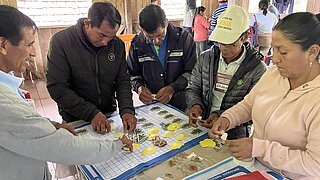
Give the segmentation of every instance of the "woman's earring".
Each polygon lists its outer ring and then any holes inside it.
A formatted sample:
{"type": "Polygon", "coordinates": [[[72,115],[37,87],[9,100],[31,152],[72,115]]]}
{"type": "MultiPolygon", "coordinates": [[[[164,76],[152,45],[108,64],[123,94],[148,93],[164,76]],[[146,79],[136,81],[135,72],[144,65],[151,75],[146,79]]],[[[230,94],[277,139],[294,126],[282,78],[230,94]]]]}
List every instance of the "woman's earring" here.
{"type": "Polygon", "coordinates": [[[309,64],[310,68],[311,68],[313,63],[311,61],[309,64]]]}

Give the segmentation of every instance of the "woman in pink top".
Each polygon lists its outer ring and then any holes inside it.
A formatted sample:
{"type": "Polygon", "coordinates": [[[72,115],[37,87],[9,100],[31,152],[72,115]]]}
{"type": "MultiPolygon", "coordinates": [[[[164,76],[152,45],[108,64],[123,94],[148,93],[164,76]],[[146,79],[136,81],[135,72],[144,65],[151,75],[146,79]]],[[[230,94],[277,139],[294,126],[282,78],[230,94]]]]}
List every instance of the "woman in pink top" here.
{"type": "Polygon", "coordinates": [[[233,156],[240,160],[253,157],[256,158],[264,164],[278,171],[283,175],[292,179],[315,179],[320,178],[320,65],[319,61],[320,41],[320,18],[311,13],[305,12],[291,14],[287,16],[276,25],[272,34],[273,60],[275,66],[266,72],[246,97],[241,102],[224,112],[220,117],[213,125],[209,133],[210,137],[217,138],[225,131],[234,127],[251,119],[253,120],[254,130],[252,137],[226,141],[230,151],[233,156]]]}
{"type": "Polygon", "coordinates": [[[196,48],[197,58],[201,52],[205,50],[206,50],[207,46],[208,36],[208,30],[210,26],[210,24],[207,17],[205,16],[205,12],[206,8],[203,6],[201,6],[196,8],[195,16],[193,20],[194,36],[194,40],[196,44],[196,48]]]}

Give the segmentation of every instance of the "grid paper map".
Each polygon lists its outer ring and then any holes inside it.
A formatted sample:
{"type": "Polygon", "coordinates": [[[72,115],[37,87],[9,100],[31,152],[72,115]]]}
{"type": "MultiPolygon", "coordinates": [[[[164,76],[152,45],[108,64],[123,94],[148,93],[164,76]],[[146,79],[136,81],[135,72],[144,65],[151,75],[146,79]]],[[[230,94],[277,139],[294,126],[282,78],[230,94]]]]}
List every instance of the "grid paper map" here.
{"type": "MultiPolygon", "coordinates": [[[[143,170],[151,167],[162,162],[171,157],[181,152],[198,144],[199,142],[207,137],[207,129],[203,127],[198,127],[202,132],[195,134],[190,134],[195,128],[191,127],[186,129],[181,128],[177,130],[175,135],[169,138],[163,138],[161,136],[165,131],[160,124],[162,122],[166,124],[171,123],[176,119],[181,119],[180,126],[184,124],[188,123],[188,116],[175,109],[175,108],[158,102],[152,104],[140,106],[136,108],[136,116],[138,120],[137,129],[142,129],[146,135],[149,128],[144,126],[147,123],[153,123],[153,127],[157,127],[159,130],[159,134],[161,138],[167,140],[167,145],[163,147],[154,146],[158,149],[156,153],[149,155],[142,155],[141,153],[144,149],[153,145],[151,141],[147,140],[140,144],[140,147],[131,153],[127,151],[122,150],[109,161],[92,165],[81,165],[80,168],[88,179],[126,179],[133,176],[143,170]],[[180,149],[172,150],[168,147],[171,143],[176,141],[176,136],[180,133],[187,133],[188,135],[187,139],[183,141],[184,145],[180,149]],[[141,119],[146,119],[142,121],[141,119]]],[[[122,122],[119,115],[117,115],[110,117],[114,122],[111,124],[117,127],[110,133],[103,135],[94,132],[90,125],[84,126],[76,130],[85,129],[88,131],[82,135],[84,138],[114,140],[114,134],[118,132],[122,132],[122,122]]]]}

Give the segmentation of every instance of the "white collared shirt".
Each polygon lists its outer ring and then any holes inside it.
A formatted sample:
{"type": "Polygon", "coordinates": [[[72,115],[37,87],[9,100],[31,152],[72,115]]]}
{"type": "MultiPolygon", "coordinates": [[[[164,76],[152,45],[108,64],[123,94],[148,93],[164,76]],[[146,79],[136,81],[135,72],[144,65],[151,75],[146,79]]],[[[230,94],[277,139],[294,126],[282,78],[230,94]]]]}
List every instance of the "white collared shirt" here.
{"type": "Polygon", "coordinates": [[[231,62],[228,65],[225,61],[221,53],[220,54],[219,65],[216,78],[216,81],[212,90],[213,96],[213,100],[211,109],[211,113],[214,111],[220,110],[220,107],[224,96],[228,88],[230,82],[233,76],[245,58],[246,53],[247,51],[244,45],[243,46],[244,51],[241,56],[235,61],[231,62]]]}

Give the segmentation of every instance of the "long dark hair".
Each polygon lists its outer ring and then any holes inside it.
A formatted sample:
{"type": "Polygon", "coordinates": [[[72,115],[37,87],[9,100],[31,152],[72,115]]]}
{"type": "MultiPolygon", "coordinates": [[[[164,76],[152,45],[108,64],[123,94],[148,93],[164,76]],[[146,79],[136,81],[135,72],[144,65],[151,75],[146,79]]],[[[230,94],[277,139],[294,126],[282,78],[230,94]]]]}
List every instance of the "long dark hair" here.
{"type": "Polygon", "coordinates": [[[200,14],[200,12],[203,12],[207,9],[203,6],[200,6],[196,8],[195,13],[193,18],[192,27],[194,27],[194,24],[196,15],[200,14]]]}
{"type": "Polygon", "coordinates": [[[268,10],[269,4],[268,0],[260,0],[259,5],[259,9],[263,10],[263,14],[266,16],[268,10]]]}

